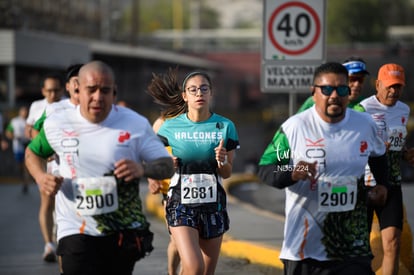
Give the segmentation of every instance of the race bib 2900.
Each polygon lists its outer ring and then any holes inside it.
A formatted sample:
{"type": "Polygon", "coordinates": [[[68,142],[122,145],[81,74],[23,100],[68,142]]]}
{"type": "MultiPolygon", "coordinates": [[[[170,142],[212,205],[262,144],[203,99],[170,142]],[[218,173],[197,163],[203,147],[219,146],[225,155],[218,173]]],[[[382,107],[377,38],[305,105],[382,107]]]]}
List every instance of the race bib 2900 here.
{"type": "Polygon", "coordinates": [[[76,179],[72,182],[75,201],[75,207],[77,212],[82,215],[97,215],[112,212],[118,210],[118,198],[116,181],[115,177],[111,176],[102,177],[80,178],[76,179]]]}

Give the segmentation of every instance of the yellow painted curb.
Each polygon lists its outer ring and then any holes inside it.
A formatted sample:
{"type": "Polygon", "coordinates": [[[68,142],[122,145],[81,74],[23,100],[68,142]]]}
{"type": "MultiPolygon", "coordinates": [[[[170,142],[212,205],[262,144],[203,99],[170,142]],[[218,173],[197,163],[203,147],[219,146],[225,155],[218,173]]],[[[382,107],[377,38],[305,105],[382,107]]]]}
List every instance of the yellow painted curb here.
{"type": "Polygon", "coordinates": [[[278,268],[279,269],[283,269],[283,263],[279,260],[280,252],[274,249],[265,247],[261,245],[260,246],[249,242],[233,240],[224,240],[221,247],[221,252],[225,255],[235,258],[248,259],[250,263],[257,264],[266,265],[278,268]]]}
{"type": "Polygon", "coordinates": [[[154,194],[148,193],[145,200],[146,206],[147,211],[158,218],[162,220],[165,220],[165,216],[164,211],[162,204],[162,195],[160,194],[154,194]]]}
{"type": "MultiPolygon", "coordinates": [[[[271,266],[283,270],[283,264],[279,257],[280,255],[280,250],[268,247],[264,247],[263,245],[257,245],[253,243],[244,241],[236,240],[232,240],[230,236],[230,240],[224,240],[222,244],[221,251],[224,254],[231,257],[249,260],[251,263],[271,266]]],[[[254,174],[249,174],[233,174],[231,177],[224,180],[223,183],[224,188],[229,195],[229,190],[233,187],[238,184],[253,182],[260,182],[259,178],[254,174]]]]}
{"type": "MultiPolygon", "coordinates": [[[[404,217],[403,230],[401,236],[400,258],[399,267],[399,275],[410,275],[414,274],[414,263],[412,241],[412,232],[409,224],[406,217],[405,205],[404,207],[404,217]]],[[[372,267],[374,271],[378,275],[382,275],[382,270],[381,266],[383,257],[383,253],[381,235],[380,229],[377,217],[374,212],[374,217],[372,227],[370,239],[371,248],[374,255],[374,258],[372,262],[372,267]]]]}
{"type": "Polygon", "coordinates": [[[223,184],[224,188],[229,195],[229,190],[234,186],[238,184],[251,182],[255,182],[259,183],[260,181],[258,177],[254,174],[233,174],[232,176],[228,178],[223,180],[223,184]]]}

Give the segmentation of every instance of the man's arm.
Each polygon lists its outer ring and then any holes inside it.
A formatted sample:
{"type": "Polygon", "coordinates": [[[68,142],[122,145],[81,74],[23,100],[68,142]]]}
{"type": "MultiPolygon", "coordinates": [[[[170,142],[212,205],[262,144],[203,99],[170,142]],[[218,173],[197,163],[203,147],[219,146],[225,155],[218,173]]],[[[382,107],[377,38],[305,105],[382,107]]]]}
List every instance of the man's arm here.
{"type": "Polygon", "coordinates": [[[115,169],[113,173],[117,178],[122,179],[127,182],[129,182],[142,177],[146,177],[159,180],[172,177],[174,173],[173,161],[171,156],[159,158],[150,162],[142,163],[138,163],[132,160],[126,159],[121,159],[115,163],[115,169]]]}
{"type": "Polygon", "coordinates": [[[258,175],[261,180],[261,181],[270,186],[272,186],[281,189],[287,187],[297,182],[292,180],[292,171],[276,171],[276,166],[274,165],[259,165],[258,175]]]}
{"type": "Polygon", "coordinates": [[[35,181],[39,186],[40,190],[48,195],[55,195],[59,189],[63,181],[63,177],[54,175],[46,173],[46,162],[47,158],[53,155],[54,151],[50,146],[47,140],[43,128],[39,134],[28,146],[25,151],[25,164],[29,172],[35,180],[35,181]]]}
{"type": "Polygon", "coordinates": [[[386,154],[384,154],[378,157],[369,157],[368,162],[371,171],[377,183],[377,184],[385,186],[388,190],[389,185],[388,180],[388,163],[386,154]]]}
{"type": "Polygon", "coordinates": [[[278,188],[284,188],[288,186],[292,185],[297,182],[293,180],[292,175],[292,171],[289,169],[278,169],[290,164],[290,148],[289,143],[286,136],[281,127],[275,134],[271,142],[267,147],[264,152],[259,162],[258,175],[262,182],[270,186],[278,188]]]}
{"type": "Polygon", "coordinates": [[[163,157],[147,163],[143,164],[144,171],[144,175],[142,176],[148,177],[154,179],[158,179],[160,180],[172,177],[174,173],[174,169],[173,160],[171,157],[163,157]]]}
{"type": "Polygon", "coordinates": [[[385,204],[387,197],[387,191],[389,187],[388,178],[388,163],[386,154],[378,157],[370,157],[368,161],[369,166],[372,173],[377,183],[377,185],[368,192],[368,199],[370,200],[367,202],[375,206],[381,206],[385,204]]]}
{"type": "Polygon", "coordinates": [[[25,164],[29,172],[35,180],[35,181],[39,186],[40,190],[50,196],[56,195],[61,186],[63,182],[63,177],[50,174],[46,173],[46,160],[41,157],[37,155],[27,146],[25,153],[25,164]]]}
{"type": "Polygon", "coordinates": [[[27,147],[25,151],[25,164],[29,172],[35,180],[36,182],[40,182],[38,181],[42,176],[42,175],[46,173],[45,169],[46,165],[46,160],[37,155],[28,147],[27,147]]]}

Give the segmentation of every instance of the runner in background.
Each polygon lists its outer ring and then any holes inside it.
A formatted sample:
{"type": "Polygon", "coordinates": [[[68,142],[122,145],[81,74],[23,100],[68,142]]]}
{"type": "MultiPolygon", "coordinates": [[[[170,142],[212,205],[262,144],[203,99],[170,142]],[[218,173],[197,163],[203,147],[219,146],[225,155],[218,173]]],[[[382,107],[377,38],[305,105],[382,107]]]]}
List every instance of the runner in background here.
{"type": "MultiPolygon", "coordinates": [[[[404,68],[397,64],[390,63],[384,65],[379,69],[376,84],[376,94],[362,101],[361,104],[367,113],[369,113],[376,123],[378,127],[378,134],[387,146],[387,155],[389,166],[389,182],[391,186],[388,193],[388,197],[386,205],[382,207],[376,207],[375,212],[378,218],[380,227],[383,250],[382,275],[397,275],[399,270],[400,252],[404,213],[403,208],[403,197],[401,187],[402,180],[401,161],[405,160],[412,165],[414,165],[414,148],[406,148],[407,125],[410,114],[410,110],[409,106],[400,100],[406,83],[404,68]]],[[[367,186],[375,186],[376,182],[368,166],[365,177],[365,182],[367,186]]],[[[371,221],[374,209],[370,209],[371,221]]]]}
{"type": "Polygon", "coordinates": [[[28,191],[29,186],[31,178],[24,164],[24,157],[25,149],[30,140],[25,136],[25,129],[26,121],[28,113],[28,109],[25,105],[19,108],[17,117],[12,118],[6,128],[5,134],[8,139],[12,140],[12,147],[14,156],[22,183],[22,191],[25,195],[28,191]]]}
{"type": "MultiPolygon", "coordinates": [[[[25,134],[27,138],[32,139],[36,136],[37,132],[33,127],[37,120],[41,118],[47,107],[53,103],[61,100],[63,95],[63,87],[61,77],[59,74],[50,74],[45,76],[42,82],[41,92],[44,98],[33,102],[30,107],[28,116],[26,121],[25,134]]],[[[42,256],[44,261],[51,262],[56,262],[56,252],[55,237],[53,233],[54,221],[53,217],[54,205],[54,198],[52,198],[39,189],[40,195],[39,222],[42,235],[45,243],[43,255],[42,256]]]]}

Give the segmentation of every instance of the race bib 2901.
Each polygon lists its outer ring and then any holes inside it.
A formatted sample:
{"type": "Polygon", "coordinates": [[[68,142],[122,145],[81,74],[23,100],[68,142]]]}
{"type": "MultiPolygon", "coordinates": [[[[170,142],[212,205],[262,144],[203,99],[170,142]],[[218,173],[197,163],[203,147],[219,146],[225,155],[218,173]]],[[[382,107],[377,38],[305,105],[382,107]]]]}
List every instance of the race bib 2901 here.
{"type": "Polygon", "coordinates": [[[318,210],[322,212],[341,212],[353,210],[355,207],[357,199],[357,178],[353,176],[343,176],[339,177],[320,177],[317,184],[318,188],[318,210]]]}

